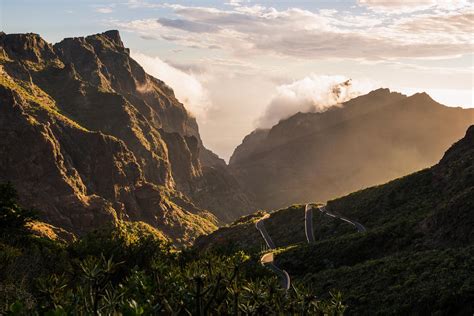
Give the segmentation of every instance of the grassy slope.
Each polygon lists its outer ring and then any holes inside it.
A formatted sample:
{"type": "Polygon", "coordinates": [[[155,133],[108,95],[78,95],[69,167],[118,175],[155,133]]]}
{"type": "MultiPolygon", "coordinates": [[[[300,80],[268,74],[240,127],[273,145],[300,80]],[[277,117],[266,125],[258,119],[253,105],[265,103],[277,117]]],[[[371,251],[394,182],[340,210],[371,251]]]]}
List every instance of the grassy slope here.
{"type": "Polygon", "coordinates": [[[363,190],[328,203],[328,208],[364,223],[369,230],[365,233],[337,233],[331,238],[320,241],[313,246],[301,245],[281,250],[276,261],[292,275],[303,278],[320,291],[326,288],[336,288],[345,293],[350,307],[349,312],[360,312],[370,310],[382,313],[407,311],[463,313],[467,310],[474,308],[471,303],[474,297],[474,272],[472,259],[474,239],[473,226],[474,216],[474,129],[471,127],[465,138],[452,147],[438,165],[384,185],[363,190]]]}
{"type": "MultiPolygon", "coordinates": [[[[402,313],[411,310],[422,313],[439,311],[453,313],[463,313],[474,308],[469,302],[474,301],[474,272],[472,259],[474,251],[474,155],[474,126],[468,130],[465,138],[449,149],[438,165],[376,187],[366,189],[329,202],[327,208],[364,224],[369,231],[361,234],[356,233],[352,227],[344,222],[322,217],[319,213],[314,218],[317,244],[309,246],[305,243],[303,205],[297,205],[272,213],[265,223],[269,233],[280,248],[276,257],[277,263],[296,279],[303,280],[318,293],[326,293],[328,289],[336,288],[344,293],[349,306],[348,312],[402,313]]],[[[203,248],[233,244],[248,249],[258,250],[262,242],[252,224],[236,223],[198,240],[197,246],[203,248]]]]}
{"type": "Polygon", "coordinates": [[[340,289],[344,294],[344,298],[348,305],[348,313],[357,314],[370,312],[384,314],[429,314],[438,312],[445,315],[466,314],[472,313],[473,307],[474,280],[473,276],[474,256],[474,246],[470,247],[440,250],[432,250],[404,253],[400,253],[374,260],[368,260],[357,265],[322,270],[318,273],[306,274],[304,281],[310,284],[319,293],[335,288],[340,289]]]}

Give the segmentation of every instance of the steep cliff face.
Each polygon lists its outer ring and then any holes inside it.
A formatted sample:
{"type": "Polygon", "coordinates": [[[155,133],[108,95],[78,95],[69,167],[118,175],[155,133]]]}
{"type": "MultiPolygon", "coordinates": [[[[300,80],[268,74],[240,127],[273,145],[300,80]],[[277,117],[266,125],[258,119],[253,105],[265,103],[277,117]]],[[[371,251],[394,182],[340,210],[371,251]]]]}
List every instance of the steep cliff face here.
{"type": "MultiPolygon", "coordinates": [[[[202,192],[202,186],[214,181],[211,170],[216,170],[212,162],[219,159],[213,156],[205,162],[210,164],[203,167],[199,157],[208,151],[202,145],[196,121],[175,97],[173,91],[163,82],[148,75],[129,55],[129,50],[124,47],[117,30],[82,38],[69,38],[53,46],[35,34],[0,34],[0,147],[1,158],[0,181],[12,181],[27,204],[41,210],[43,218],[53,224],[77,233],[82,233],[118,217],[145,221],[158,228],[179,243],[189,242],[199,234],[215,229],[216,217],[204,210],[214,206],[212,210],[221,220],[234,218],[249,210],[251,204],[247,198],[241,199],[234,209],[227,208],[226,196],[218,195],[218,190],[202,196],[195,192],[202,192]]],[[[237,196],[242,192],[235,181],[225,188],[237,196]]],[[[219,174],[232,177],[224,167],[219,174]]]]}
{"type": "Polygon", "coordinates": [[[379,89],[333,108],[323,113],[299,113],[277,124],[269,130],[256,131],[247,136],[231,157],[230,165],[241,184],[255,194],[258,208],[277,208],[306,201],[324,201],[368,186],[378,184],[405,175],[433,164],[441,157],[444,150],[462,136],[467,126],[474,123],[474,109],[450,108],[437,103],[424,93],[408,97],[385,89],[379,89]]]}

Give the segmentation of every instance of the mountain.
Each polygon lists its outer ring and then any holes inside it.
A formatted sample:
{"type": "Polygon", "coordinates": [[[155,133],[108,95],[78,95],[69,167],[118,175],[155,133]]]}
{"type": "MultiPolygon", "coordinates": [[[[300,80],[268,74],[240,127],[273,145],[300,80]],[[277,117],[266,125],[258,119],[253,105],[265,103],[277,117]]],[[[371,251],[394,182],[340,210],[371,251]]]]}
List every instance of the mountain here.
{"type": "Polygon", "coordinates": [[[0,34],[0,182],[11,181],[18,191],[22,201],[27,206],[41,210],[41,219],[52,225],[80,234],[119,218],[135,221],[143,221],[158,229],[178,243],[188,243],[198,235],[216,229],[216,223],[228,221],[248,212],[253,206],[222,160],[203,146],[196,121],[176,98],[172,89],[163,82],[147,74],[139,64],[131,58],[116,30],[86,37],[68,38],[52,46],[36,34],[0,34]]]}
{"type": "Polygon", "coordinates": [[[399,93],[391,92],[387,89],[379,89],[341,104],[321,113],[298,113],[287,119],[281,121],[270,129],[257,130],[246,136],[241,145],[236,148],[230,160],[230,166],[238,180],[255,198],[257,207],[265,209],[276,209],[290,204],[316,200],[325,201],[371,185],[379,184],[421,169],[434,164],[446,148],[462,136],[467,126],[474,123],[474,109],[466,109],[446,107],[436,102],[425,93],[419,93],[408,97],[399,93]]]}
{"type": "MultiPolygon", "coordinates": [[[[278,266],[288,272],[293,280],[302,282],[320,294],[332,289],[341,290],[348,306],[348,314],[411,314],[442,314],[457,315],[472,314],[473,306],[474,281],[472,268],[474,264],[474,137],[474,125],[470,125],[463,138],[450,147],[436,165],[382,185],[368,188],[328,202],[325,209],[363,224],[368,230],[363,233],[357,233],[353,226],[318,212],[312,220],[317,242],[311,245],[306,244],[304,221],[304,205],[296,205],[270,213],[270,217],[263,223],[277,247],[275,259],[278,266]]],[[[255,252],[261,251],[263,243],[254,223],[266,213],[260,212],[245,217],[208,235],[198,238],[195,244],[196,250],[235,248],[255,252]]]]}

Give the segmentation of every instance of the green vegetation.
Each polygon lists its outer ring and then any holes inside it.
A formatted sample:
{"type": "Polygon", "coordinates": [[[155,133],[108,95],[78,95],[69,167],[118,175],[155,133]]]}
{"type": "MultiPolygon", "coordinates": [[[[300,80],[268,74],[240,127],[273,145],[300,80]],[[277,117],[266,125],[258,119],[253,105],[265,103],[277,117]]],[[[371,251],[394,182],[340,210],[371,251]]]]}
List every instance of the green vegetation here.
{"type": "Polygon", "coordinates": [[[33,102],[37,107],[41,106],[55,112],[58,110],[56,106],[55,102],[51,97],[38,87],[32,83],[16,79],[12,77],[0,66],[0,84],[6,87],[15,91],[26,100],[33,102]]]}
{"type": "Polygon", "coordinates": [[[31,122],[37,124],[36,115],[40,115],[44,111],[52,115],[59,120],[82,130],[87,131],[86,129],[74,121],[65,116],[57,105],[54,99],[34,83],[16,79],[12,77],[4,70],[2,65],[0,63],[0,85],[17,93],[25,100],[28,102],[30,113],[33,116],[29,116],[31,122]]]}
{"type": "MultiPolygon", "coordinates": [[[[474,221],[474,153],[473,138],[474,130],[471,126],[465,138],[452,147],[438,165],[380,186],[369,188],[329,202],[327,208],[364,224],[369,230],[365,233],[359,234],[347,229],[333,229],[331,235],[326,233],[328,226],[322,226],[322,238],[312,246],[302,244],[280,250],[275,258],[278,264],[292,275],[302,279],[315,287],[317,292],[324,293],[325,289],[336,287],[345,294],[349,313],[363,313],[370,309],[373,313],[388,314],[392,313],[401,314],[411,313],[420,314],[438,313],[445,314],[472,314],[474,298],[474,233],[472,229],[474,221]]],[[[336,220],[334,225],[345,225],[336,220]]]]}
{"type": "MultiPolygon", "coordinates": [[[[242,217],[231,224],[221,228],[211,234],[199,237],[195,243],[195,248],[200,250],[207,249],[216,249],[229,248],[242,249],[249,252],[259,251],[265,243],[258,232],[255,228],[255,222],[266,214],[266,212],[260,211],[253,214],[242,217]]],[[[269,218],[265,220],[265,226],[269,234],[277,247],[286,247],[297,244],[305,244],[306,242],[304,223],[304,211],[305,205],[300,205],[296,204],[287,208],[271,212],[269,218]]],[[[315,228],[315,236],[316,240],[322,240],[336,236],[355,232],[353,226],[345,222],[335,220],[319,212],[313,212],[313,225],[315,228]]]]}
{"type": "MultiPolygon", "coordinates": [[[[327,209],[361,223],[367,228],[367,232],[357,233],[351,225],[316,212],[313,218],[317,242],[308,246],[304,234],[304,205],[296,205],[272,213],[265,223],[268,233],[279,248],[275,252],[275,263],[289,273],[293,280],[298,280],[324,297],[328,290],[335,288],[343,292],[348,314],[423,314],[462,314],[471,315],[474,310],[474,198],[474,127],[471,127],[464,138],[449,149],[439,164],[432,167],[382,185],[366,189],[328,202],[327,209]]],[[[241,220],[229,226],[199,239],[196,245],[197,249],[213,249],[230,245],[237,245],[249,250],[256,249],[261,241],[254,226],[241,220]]]]}
{"type": "Polygon", "coordinates": [[[318,298],[307,288],[299,284],[287,294],[281,289],[275,276],[257,262],[259,254],[252,258],[242,251],[230,252],[212,252],[199,254],[190,250],[179,251],[169,245],[166,239],[149,225],[119,221],[116,225],[92,232],[84,237],[69,243],[54,241],[32,235],[25,227],[33,217],[31,212],[20,207],[14,190],[10,184],[0,185],[0,224],[2,233],[0,241],[0,315],[151,315],[156,314],[179,315],[242,315],[283,314],[340,315],[345,309],[339,293],[329,294],[325,301],[318,298]]]}
{"type": "Polygon", "coordinates": [[[307,273],[304,280],[312,285],[320,293],[325,293],[325,289],[336,287],[344,293],[350,314],[362,314],[370,310],[379,314],[407,314],[424,315],[429,314],[452,315],[471,315],[474,308],[473,302],[474,294],[474,245],[465,248],[414,252],[404,252],[374,260],[368,260],[358,264],[325,269],[318,273],[307,273]]]}
{"type": "Polygon", "coordinates": [[[30,221],[35,217],[34,212],[23,208],[17,203],[18,197],[16,192],[11,183],[7,183],[0,186],[0,236],[2,239],[13,238],[18,235],[23,235],[25,231],[25,224],[30,221]]]}

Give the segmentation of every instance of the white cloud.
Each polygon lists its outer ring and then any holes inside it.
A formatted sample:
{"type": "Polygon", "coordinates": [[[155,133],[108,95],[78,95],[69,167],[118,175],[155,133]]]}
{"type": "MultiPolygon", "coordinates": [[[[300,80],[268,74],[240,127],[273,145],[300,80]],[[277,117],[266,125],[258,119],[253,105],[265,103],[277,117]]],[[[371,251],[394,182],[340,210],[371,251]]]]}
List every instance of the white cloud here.
{"type": "MultiPolygon", "coordinates": [[[[405,9],[392,9],[403,14],[395,15],[379,10],[357,8],[351,11],[329,10],[311,11],[297,8],[279,9],[241,2],[235,6],[203,7],[163,4],[165,15],[156,10],[157,17],[132,20],[109,20],[109,26],[138,34],[143,38],[170,42],[170,49],[161,53],[166,62],[148,57],[138,61],[144,65],[147,60],[151,65],[147,70],[173,87],[177,95],[198,118],[202,137],[206,145],[225,158],[231,154],[233,149],[256,125],[271,126],[281,119],[292,115],[299,111],[320,111],[346,99],[378,87],[413,86],[424,88],[468,89],[472,71],[469,67],[469,59],[465,55],[472,52],[473,40],[470,30],[472,10],[456,0],[457,6],[449,7],[438,3],[429,10],[408,13],[405,9]],[[345,82],[349,78],[360,78],[370,76],[377,86],[354,81],[349,91],[343,87],[340,97],[336,98],[328,92],[334,84],[345,82]],[[346,76],[327,76],[307,75],[313,72],[346,74],[346,76]],[[292,78],[305,78],[292,83],[292,78]]],[[[157,2],[139,0],[127,3],[131,7],[157,7],[157,2]]]]}
{"type": "Polygon", "coordinates": [[[251,2],[248,0],[230,0],[225,4],[232,6],[239,6],[243,3],[247,2],[251,2]]]}
{"type": "Polygon", "coordinates": [[[399,10],[412,11],[421,10],[426,9],[436,4],[437,0],[359,0],[358,3],[371,9],[376,10],[397,10],[393,12],[400,12],[399,10]]]}
{"type": "Polygon", "coordinates": [[[112,3],[113,4],[103,5],[91,5],[91,6],[95,12],[103,14],[109,14],[114,12],[114,8],[116,7],[116,4],[112,3]]]}
{"type": "Polygon", "coordinates": [[[358,0],[358,4],[366,7],[373,11],[391,14],[400,14],[409,12],[413,12],[431,9],[441,9],[452,10],[464,7],[469,7],[470,5],[469,0],[358,0]]]}
{"type": "Polygon", "coordinates": [[[469,0],[358,0],[358,4],[376,12],[388,14],[401,14],[420,11],[433,10],[446,10],[451,11],[463,8],[468,8],[472,6],[469,0]]]}
{"type": "Polygon", "coordinates": [[[134,59],[144,68],[147,73],[163,81],[173,89],[178,100],[184,104],[187,110],[199,120],[205,120],[207,112],[211,105],[207,92],[199,80],[194,76],[176,68],[163,61],[157,57],[152,57],[138,52],[132,51],[130,56],[134,59]]]}
{"type": "Polygon", "coordinates": [[[145,0],[128,0],[126,3],[126,5],[130,8],[134,9],[141,8],[159,8],[163,7],[163,4],[155,3],[150,2],[145,0]]]}
{"type": "Polygon", "coordinates": [[[99,7],[95,9],[95,13],[96,12],[104,14],[109,14],[113,12],[113,9],[110,7],[99,7]]]}
{"type": "Polygon", "coordinates": [[[474,10],[470,10],[464,10],[460,12],[452,12],[441,14],[424,14],[420,15],[415,18],[403,18],[398,20],[395,25],[400,31],[408,33],[414,33],[420,36],[436,36],[434,35],[443,36],[451,39],[454,41],[462,35],[461,42],[472,43],[472,34],[474,30],[474,10]]]}
{"type": "Polygon", "coordinates": [[[276,94],[267,107],[263,115],[258,119],[257,123],[258,127],[268,128],[273,126],[281,120],[289,117],[298,112],[322,112],[333,106],[337,106],[346,101],[357,96],[371,91],[375,85],[369,81],[354,81],[344,76],[336,75],[335,76],[319,75],[313,74],[302,79],[289,84],[281,85],[277,88],[276,94]]]}
{"type": "MultiPolygon", "coordinates": [[[[294,57],[302,59],[323,59],[346,58],[370,60],[390,59],[404,57],[437,57],[454,56],[472,52],[472,37],[470,33],[472,26],[472,14],[467,7],[460,7],[453,11],[443,11],[409,15],[397,20],[382,14],[358,13],[360,14],[316,12],[294,8],[283,10],[258,5],[233,7],[228,10],[204,7],[189,7],[181,5],[166,5],[176,13],[176,18],[147,19],[130,21],[115,21],[116,26],[145,35],[160,34],[162,38],[184,46],[205,49],[211,47],[218,47],[237,56],[266,55],[294,57]],[[462,29],[462,36],[451,36],[450,30],[457,31],[462,29]]],[[[390,1],[393,7],[403,1],[390,1]]],[[[418,4],[432,2],[429,0],[419,0],[418,4]]]]}

